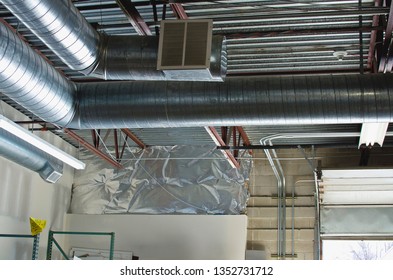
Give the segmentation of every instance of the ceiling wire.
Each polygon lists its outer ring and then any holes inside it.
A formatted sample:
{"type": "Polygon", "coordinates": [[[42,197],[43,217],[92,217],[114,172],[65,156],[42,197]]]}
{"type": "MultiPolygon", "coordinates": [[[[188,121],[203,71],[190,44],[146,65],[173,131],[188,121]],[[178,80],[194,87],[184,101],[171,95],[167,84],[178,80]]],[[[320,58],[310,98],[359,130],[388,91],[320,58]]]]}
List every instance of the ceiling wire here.
{"type": "Polygon", "coordinates": [[[106,145],[104,140],[102,138],[100,134],[101,133],[98,133],[97,129],[95,129],[93,130],[97,133],[96,134],[103,145],[107,153],[113,160],[117,161],[116,157],[113,156],[110,151],[106,145]]]}

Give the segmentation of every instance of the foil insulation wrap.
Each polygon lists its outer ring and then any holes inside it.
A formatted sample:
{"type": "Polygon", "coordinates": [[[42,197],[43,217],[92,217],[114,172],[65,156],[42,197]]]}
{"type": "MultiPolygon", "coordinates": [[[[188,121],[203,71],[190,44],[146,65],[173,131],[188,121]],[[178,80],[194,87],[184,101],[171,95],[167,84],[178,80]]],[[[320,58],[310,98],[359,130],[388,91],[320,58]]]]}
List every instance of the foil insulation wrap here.
{"type": "Polygon", "coordinates": [[[142,150],[134,148],[125,152],[121,164],[125,167],[121,169],[116,169],[101,159],[91,154],[85,153],[79,158],[87,164],[86,170],[76,172],[70,211],[71,213],[86,214],[130,214],[134,213],[143,214],[241,214],[245,212],[249,195],[247,187],[251,168],[251,158],[246,151],[242,156],[240,169],[232,168],[221,151],[213,147],[178,146],[162,147],[154,146],[142,150]]]}

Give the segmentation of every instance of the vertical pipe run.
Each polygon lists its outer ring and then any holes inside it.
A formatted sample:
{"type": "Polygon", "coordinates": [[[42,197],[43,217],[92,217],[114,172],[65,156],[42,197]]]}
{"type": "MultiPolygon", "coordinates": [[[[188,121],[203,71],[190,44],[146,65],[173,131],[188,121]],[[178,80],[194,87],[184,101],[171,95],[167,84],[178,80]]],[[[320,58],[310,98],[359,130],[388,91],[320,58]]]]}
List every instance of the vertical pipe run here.
{"type": "Polygon", "coordinates": [[[292,201],[291,210],[291,253],[293,259],[295,256],[295,251],[294,247],[295,239],[294,235],[295,227],[295,184],[293,184],[292,187],[292,198],[291,203],[292,201]]]}
{"type": "MultiPolygon", "coordinates": [[[[286,255],[286,208],[285,185],[285,179],[282,167],[276,153],[274,149],[271,149],[272,155],[269,149],[264,149],[267,158],[271,166],[277,180],[277,193],[278,203],[277,207],[278,233],[277,255],[279,259],[285,259],[286,255]]],[[[261,139],[260,143],[264,145],[268,144],[272,147],[272,138],[267,137],[261,139]]]]}
{"type": "Polygon", "coordinates": [[[321,171],[319,166],[317,172],[314,172],[315,192],[314,196],[315,198],[315,210],[316,208],[315,215],[314,236],[315,243],[314,248],[314,260],[320,260],[321,258],[321,247],[320,226],[320,198],[318,184],[318,180],[319,180],[318,176],[318,172],[320,173],[321,171]]]}

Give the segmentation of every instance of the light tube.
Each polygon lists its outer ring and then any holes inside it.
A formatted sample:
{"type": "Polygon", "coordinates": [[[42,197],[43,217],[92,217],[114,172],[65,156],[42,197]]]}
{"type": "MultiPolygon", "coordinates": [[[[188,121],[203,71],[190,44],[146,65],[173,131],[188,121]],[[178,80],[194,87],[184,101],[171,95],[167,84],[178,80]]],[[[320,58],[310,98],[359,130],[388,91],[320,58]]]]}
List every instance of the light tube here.
{"type": "Polygon", "coordinates": [[[367,146],[371,145],[372,146],[376,143],[377,143],[382,147],[385,138],[389,123],[383,122],[385,123],[363,123],[362,126],[361,133],[359,141],[359,148],[363,143],[367,146]]]}
{"type": "Polygon", "coordinates": [[[69,165],[76,169],[80,170],[85,168],[85,163],[79,160],[68,154],[51,144],[47,142],[25,129],[11,121],[2,115],[0,115],[0,128],[5,130],[17,137],[29,143],[37,148],[69,165]]]}

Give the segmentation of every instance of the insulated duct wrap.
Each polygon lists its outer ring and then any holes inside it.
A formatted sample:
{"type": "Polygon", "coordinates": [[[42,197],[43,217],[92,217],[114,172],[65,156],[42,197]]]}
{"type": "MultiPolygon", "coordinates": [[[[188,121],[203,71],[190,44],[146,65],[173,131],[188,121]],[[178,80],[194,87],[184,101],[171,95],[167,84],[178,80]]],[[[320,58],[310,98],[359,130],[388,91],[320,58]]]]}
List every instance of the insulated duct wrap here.
{"type": "Polygon", "coordinates": [[[124,169],[115,169],[101,160],[97,160],[92,154],[82,155],[82,159],[87,162],[87,166],[83,173],[76,171],[71,204],[71,212],[83,214],[134,213],[157,214],[235,214],[244,213],[248,197],[248,192],[246,187],[251,166],[251,160],[243,159],[241,169],[232,168],[219,150],[214,147],[203,147],[176,146],[172,147],[150,147],[143,150],[134,151],[123,156],[124,169]]]}
{"type": "Polygon", "coordinates": [[[0,91],[37,116],[46,121],[62,126],[66,126],[69,121],[73,118],[75,111],[75,85],[62,76],[55,68],[50,65],[24,42],[2,22],[0,22],[0,91]]]}
{"type": "Polygon", "coordinates": [[[99,35],[74,6],[70,0],[1,0],[1,3],[11,12],[38,37],[65,63],[72,69],[88,74],[92,71],[99,58],[99,35]]]}
{"type": "Polygon", "coordinates": [[[55,183],[59,179],[62,174],[62,164],[55,159],[51,159],[41,151],[33,146],[8,132],[0,128],[0,155],[24,167],[36,172],[46,181],[51,183],[55,183]]]}
{"type": "Polygon", "coordinates": [[[333,124],[375,122],[392,122],[393,76],[389,74],[374,74],[372,75],[342,75],[267,77],[263,78],[229,79],[222,83],[196,82],[121,82],[90,84],[78,84],[79,98],[79,115],[70,127],[83,129],[96,128],[127,128],[213,126],[287,125],[296,124],[333,124]]]}

